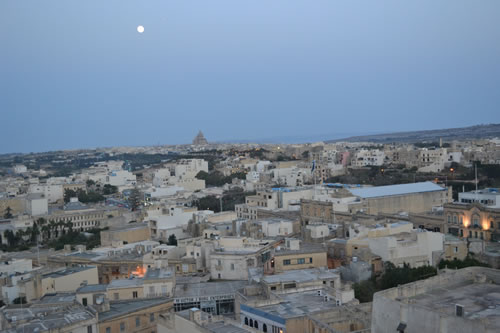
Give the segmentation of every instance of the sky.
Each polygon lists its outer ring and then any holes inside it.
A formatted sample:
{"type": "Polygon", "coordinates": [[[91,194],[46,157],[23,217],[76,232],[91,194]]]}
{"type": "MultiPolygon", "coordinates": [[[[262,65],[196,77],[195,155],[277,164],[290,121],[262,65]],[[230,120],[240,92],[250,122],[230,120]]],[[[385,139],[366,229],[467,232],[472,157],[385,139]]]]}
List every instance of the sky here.
{"type": "Polygon", "coordinates": [[[271,138],[337,138],[350,135],[456,127],[500,122],[500,0],[432,0],[407,1],[395,0],[361,1],[309,0],[197,0],[74,0],[0,0],[0,153],[100,147],[190,143],[200,129],[209,141],[264,140],[271,138]],[[144,25],[144,34],[137,33],[137,25],[144,25]]]}

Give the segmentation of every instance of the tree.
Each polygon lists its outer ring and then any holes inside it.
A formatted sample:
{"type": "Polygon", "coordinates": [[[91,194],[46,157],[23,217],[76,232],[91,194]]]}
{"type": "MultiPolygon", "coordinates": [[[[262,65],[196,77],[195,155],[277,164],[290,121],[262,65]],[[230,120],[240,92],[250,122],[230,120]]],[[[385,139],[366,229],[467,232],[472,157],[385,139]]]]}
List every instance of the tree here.
{"type": "Polygon", "coordinates": [[[22,297],[18,297],[13,300],[13,304],[27,304],[26,299],[26,297],[24,296],[22,297]]]}
{"type": "Polygon", "coordinates": [[[371,280],[362,281],[353,285],[353,287],[355,294],[355,298],[359,300],[362,303],[367,302],[371,302],[373,298],[373,294],[379,290],[376,285],[372,278],[371,280]]]}
{"type": "Polygon", "coordinates": [[[141,193],[137,187],[134,187],[131,191],[129,196],[128,201],[130,208],[132,211],[136,211],[137,209],[140,205],[142,200],[141,193]]]}
{"type": "Polygon", "coordinates": [[[447,268],[452,269],[459,269],[472,266],[475,266],[490,267],[488,264],[482,263],[476,259],[473,258],[469,256],[467,256],[464,260],[460,260],[456,259],[452,260],[441,260],[438,265],[439,269],[447,268]]]}
{"type": "Polygon", "coordinates": [[[118,188],[115,186],[109,184],[105,184],[103,188],[102,194],[107,195],[114,194],[118,192],[118,188]]]}
{"type": "Polygon", "coordinates": [[[10,247],[16,247],[19,240],[15,233],[11,230],[9,229],[4,232],[4,234],[10,247]]]}
{"type": "Polygon", "coordinates": [[[176,246],[177,246],[177,240],[175,234],[171,234],[168,238],[167,243],[167,245],[176,246]]]}
{"type": "Polygon", "coordinates": [[[66,203],[70,202],[70,199],[79,195],[76,194],[78,193],[73,190],[69,189],[65,189],[64,194],[64,202],[66,203]]]}
{"type": "Polygon", "coordinates": [[[5,213],[3,217],[6,219],[11,219],[13,216],[11,212],[12,212],[12,208],[11,210],[10,206],[7,206],[5,213]]]}

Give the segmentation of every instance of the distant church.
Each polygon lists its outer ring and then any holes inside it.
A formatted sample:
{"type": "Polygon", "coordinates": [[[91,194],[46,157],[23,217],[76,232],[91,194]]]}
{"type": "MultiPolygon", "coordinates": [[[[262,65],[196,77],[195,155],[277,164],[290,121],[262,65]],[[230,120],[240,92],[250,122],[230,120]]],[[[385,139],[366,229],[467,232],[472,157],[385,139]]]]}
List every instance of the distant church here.
{"type": "Polygon", "coordinates": [[[195,145],[207,145],[208,143],[208,142],[204,136],[201,130],[200,130],[196,137],[193,139],[192,144],[195,145]]]}

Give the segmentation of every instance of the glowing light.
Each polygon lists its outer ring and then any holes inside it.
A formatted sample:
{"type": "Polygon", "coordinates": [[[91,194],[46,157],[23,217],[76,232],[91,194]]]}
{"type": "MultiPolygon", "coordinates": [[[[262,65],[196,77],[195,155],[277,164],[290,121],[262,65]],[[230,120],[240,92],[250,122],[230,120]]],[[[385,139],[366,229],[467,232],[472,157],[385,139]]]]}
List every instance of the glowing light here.
{"type": "Polygon", "coordinates": [[[482,222],[482,229],[486,231],[487,229],[488,231],[490,227],[490,223],[486,220],[482,222]]]}
{"type": "Polygon", "coordinates": [[[135,271],[132,271],[131,274],[132,275],[139,277],[144,277],[145,273],[146,273],[146,269],[145,268],[141,266],[137,266],[135,271]]]}
{"type": "Polygon", "coordinates": [[[470,220],[468,218],[464,217],[463,220],[463,226],[467,228],[470,226],[470,220]]]}
{"type": "Polygon", "coordinates": [[[140,33],[143,33],[145,29],[144,28],[142,25],[140,25],[137,27],[137,31],[140,33]]]}

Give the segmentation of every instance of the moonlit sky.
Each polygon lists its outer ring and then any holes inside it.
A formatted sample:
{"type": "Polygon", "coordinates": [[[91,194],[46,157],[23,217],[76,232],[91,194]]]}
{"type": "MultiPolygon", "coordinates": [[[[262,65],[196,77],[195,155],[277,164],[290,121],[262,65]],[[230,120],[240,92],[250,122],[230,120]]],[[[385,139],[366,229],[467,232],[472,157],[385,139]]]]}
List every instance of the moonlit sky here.
{"type": "Polygon", "coordinates": [[[0,153],[111,146],[189,143],[201,128],[209,141],[303,137],[337,138],[345,135],[454,127],[500,122],[500,0],[343,1],[325,0],[217,0],[203,1],[181,0],[90,0],[82,1],[54,0],[40,1],[0,0],[0,153]],[[145,33],[137,33],[137,25],[144,25],[145,33]]]}

